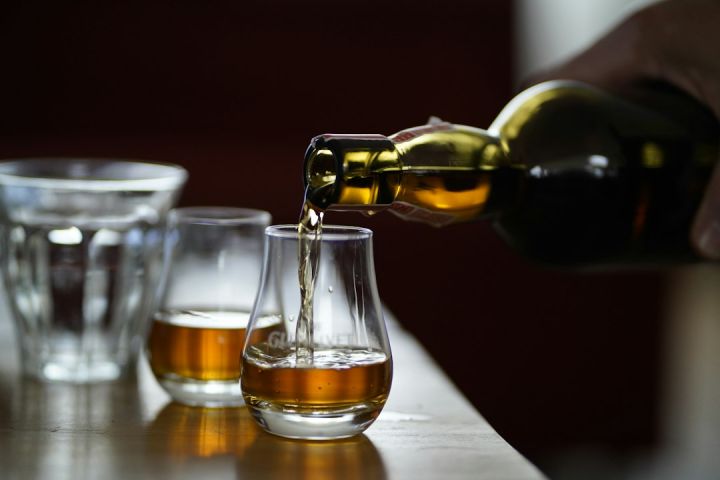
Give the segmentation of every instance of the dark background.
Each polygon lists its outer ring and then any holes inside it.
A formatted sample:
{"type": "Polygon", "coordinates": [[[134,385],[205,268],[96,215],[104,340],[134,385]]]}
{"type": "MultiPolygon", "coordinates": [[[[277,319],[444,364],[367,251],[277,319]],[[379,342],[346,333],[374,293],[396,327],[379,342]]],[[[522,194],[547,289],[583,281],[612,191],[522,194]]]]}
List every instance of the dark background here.
{"type": "MultiPolygon", "coordinates": [[[[388,1],[273,0],[263,1],[74,3],[37,1],[5,2],[0,17],[0,156],[69,155],[140,158],[178,163],[189,169],[190,179],[180,203],[187,205],[233,205],[270,209],[276,223],[296,222],[302,199],[301,163],[309,138],[320,133],[389,133],[425,122],[431,114],[456,123],[486,126],[512,95],[512,3],[504,0],[388,1]]],[[[377,276],[381,295],[406,328],[416,335],[484,416],[509,442],[542,467],[571,452],[592,449],[619,456],[652,446],[657,439],[657,399],[663,278],[653,273],[593,274],[541,270],[518,257],[495,236],[490,225],[475,223],[440,229],[405,223],[386,213],[370,220],[358,215],[329,213],[326,222],[363,224],[375,230],[377,276]]]]}

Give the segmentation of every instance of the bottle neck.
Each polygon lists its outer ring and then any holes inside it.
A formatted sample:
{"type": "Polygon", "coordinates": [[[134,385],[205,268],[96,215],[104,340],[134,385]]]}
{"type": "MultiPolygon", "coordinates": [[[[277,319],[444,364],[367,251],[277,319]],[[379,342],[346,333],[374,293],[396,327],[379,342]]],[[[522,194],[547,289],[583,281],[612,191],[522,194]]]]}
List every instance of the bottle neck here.
{"type": "Polygon", "coordinates": [[[484,130],[446,123],[435,123],[401,131],[389,137],[378,135],[324,135],[313,138],[306,154],[305,167],[306,197],[313,205],[321,209],[346,210],[380,210],[388,208],[403,218],[439,225],[493,215],[516,202],[522,183],[523,169],[510,164],[498,138],[484,130]]]}
{"type": "Polygon", "coordinates": [[[330,208],[353,210],[371,209],[375,206],[386,206],[393,202],[398,187],[401,168],[400,155],[394,142],[387,137],[380,135],[355,135],[325,134],[313,138],[306,152],[304,170],[307,199],[316,207],[322,210],[330,208]]]}

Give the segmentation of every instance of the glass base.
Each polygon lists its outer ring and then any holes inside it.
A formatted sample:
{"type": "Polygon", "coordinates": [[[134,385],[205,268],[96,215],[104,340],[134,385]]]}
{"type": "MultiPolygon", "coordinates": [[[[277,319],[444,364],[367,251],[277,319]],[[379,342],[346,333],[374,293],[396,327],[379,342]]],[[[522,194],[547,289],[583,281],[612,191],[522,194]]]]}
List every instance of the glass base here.
{"type": "Polygon", "coordinates": [[[125,374],[126,366],[107,360],[79,360],[75,357],[33,362],[26,359],[23,360],[23,370],[26,375],[43,381],[54,382],[63,382],[81,384],[108,382],[117,380],[125,374]]]}
{"type": "Polygon", "coordinates": [[[191,406],[214,407],[224,407],[241,406],[245,404],[241,392],[239,380],[217,381],[203,381],[175,376],[166,376],[158,379],[160,384],[174,400],[180,403],[191,406]]]}
{"type": "Polygon", "coordinates": [[[290,407],[256,399],[248,398],[246,402],[250,412],[263,429],[272,434],[291,439],[320,440],[331,440],[351,437],[362,433],[375,421],[384,405],[368,402],[350,406],[304,409],[290,407]]]}

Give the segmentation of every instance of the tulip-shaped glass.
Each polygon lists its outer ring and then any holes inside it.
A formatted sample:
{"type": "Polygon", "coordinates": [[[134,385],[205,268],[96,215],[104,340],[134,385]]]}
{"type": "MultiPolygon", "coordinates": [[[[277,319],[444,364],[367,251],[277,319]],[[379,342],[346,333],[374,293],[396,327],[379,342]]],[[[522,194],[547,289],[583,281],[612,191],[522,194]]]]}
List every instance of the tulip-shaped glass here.
{"type": "Polygon", "coordinates": [[[342,226],[325,226],[321,235],[318,267],[314,287],[312,323],[306,329],[298,328],[301,299],[298,278],[298,234],[296,225],[270,226],[265,230],[265,256],[261,284],[248,327],[247,341],[243,353],[241,383],[245,401],[255,419],[268,432],[290,438],[329,439],[353,436],[365,430],[378,416],[386,401],[390,389],[392,374],[392,358],[375,279],[372,249],[372,231],[362,228],[342,226]]]}

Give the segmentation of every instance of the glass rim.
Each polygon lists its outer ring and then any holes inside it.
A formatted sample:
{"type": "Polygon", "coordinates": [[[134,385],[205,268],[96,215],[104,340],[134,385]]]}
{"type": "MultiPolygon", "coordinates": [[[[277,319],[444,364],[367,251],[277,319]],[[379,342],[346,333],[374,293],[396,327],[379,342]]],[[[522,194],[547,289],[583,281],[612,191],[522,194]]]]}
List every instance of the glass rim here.
{"type": "Polygon", "coordinates": [[[170,213],[170,222],[176,224],[225,225],[236,226],[243,225],[268,225],[272,219],[270,212],[264,210],[240,207],[216,206],[191,206],[189,207],[180,207],[172,209],[170,213]]]}
{"type": "MultiPolygon", "coordinates": [[[[341,225],[331,225],[322,225],[322,234],[321,241],[342,241],[370,239],[373,235],[373,231],[367,228],[355,226],[341,225]]],[[[265,228],[265,235],[268,237],[298,240],[298,224],[282,224],[280,225],[272,225],[265,228]]]]}
{"type": "Polygon", "coordinates": [[[53,190],[114,191],[130,190],[135,191],[149,191],[172,190],[182,186],[187,179],[189,173],[182,167],[176,164],[132,159],[77,157],[30,157],[0,160],[0,186],[25,187],[53,190]],[[123,175],[107,171],[109,167],[125,173],[123,175]],[[105,176],[94,172],[105,168],[105,176]]]}

